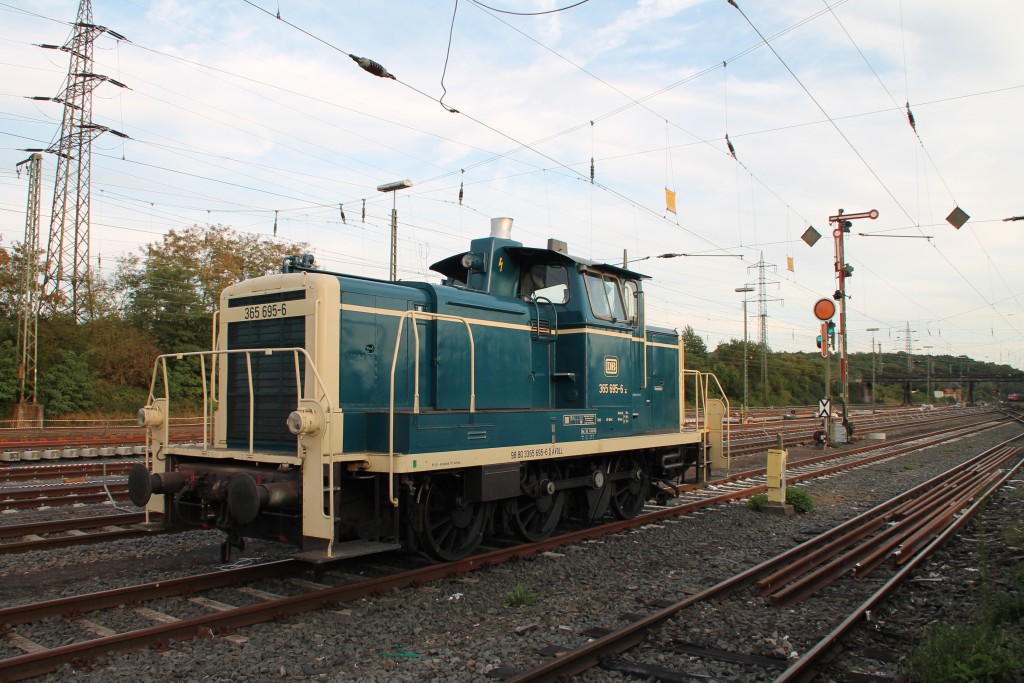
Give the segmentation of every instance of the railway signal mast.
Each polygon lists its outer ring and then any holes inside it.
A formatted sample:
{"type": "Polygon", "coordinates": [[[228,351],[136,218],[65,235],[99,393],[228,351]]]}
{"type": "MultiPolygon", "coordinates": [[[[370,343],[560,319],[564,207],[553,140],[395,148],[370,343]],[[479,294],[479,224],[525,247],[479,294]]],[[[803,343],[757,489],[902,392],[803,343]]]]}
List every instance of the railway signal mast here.
{"type": "Polygon", "coordinates": [[[853,267],[845,262],[844,237],[852,225],[851,221],[865,218],[876,220],[879,214],[877,210],[851,214],[845,214],[843,209],[839,209],[837,214],[829,217],[829,223],[837,225],[833,231],[835,250],[835,268],[838,287],[833,296],[839,303],[840,368],[840,379],[842,410],[842,423],[849,435],[851,431],[848,406],[849,398],[847,355],[846,285],[846,279],[852,275],[853,267]]]}

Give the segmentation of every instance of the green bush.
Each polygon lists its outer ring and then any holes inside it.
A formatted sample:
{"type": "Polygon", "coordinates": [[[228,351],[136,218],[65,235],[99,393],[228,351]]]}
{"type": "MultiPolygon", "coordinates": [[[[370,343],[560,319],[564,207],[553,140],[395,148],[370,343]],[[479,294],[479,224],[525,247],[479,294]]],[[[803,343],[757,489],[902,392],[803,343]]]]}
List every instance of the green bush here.
{"type": "Polygon", "coordinates": [[[758,511],[768,503],[768,497],[766,493],[758,493],[750,498],[747,503],[747,508],[753,511],[758,511]]]}
{"type": "Polygon", "coordinates": [[[797,488],[787,488],[786,495],[786,502],[794,507],[797,513],[807,513],[814,509],[814,502],[811,496],[805,489],[797,488]]]}
{"type": "Polygon", "coordinates": [[[89,367],[89,362],[92,352],[77,353],[68,349],[59,361],[40,374],[39,383],[39,392],[49,418],[72,413],[88,412],[92,409],[97,379],[89,367]]]}

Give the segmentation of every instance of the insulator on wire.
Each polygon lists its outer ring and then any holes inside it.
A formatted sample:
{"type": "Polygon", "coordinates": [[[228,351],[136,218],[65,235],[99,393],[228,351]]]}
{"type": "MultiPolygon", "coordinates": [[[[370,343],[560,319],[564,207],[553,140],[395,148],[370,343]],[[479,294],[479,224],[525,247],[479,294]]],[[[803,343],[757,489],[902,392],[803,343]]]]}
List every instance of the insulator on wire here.
{"type": "Polygon", "coordinates": [[[396,80],[394,76],[390,73],[380,64],[374,60],[353,55],[349,55],[351,59],[357,63],[364,70],[373,75],[383,78],[388,78],[396,80]]]}
{"type": "Polygon", "coordinates": [[[344,205],[339,203],[339,209],[340,217],[343,222],[343,223],[347,224],[347,222],[343,207],[343,206],[344,205]]]}
{"type": "Polygon", "coordinates": [[[906,107],[907,115],[909,123],[914,131],[917,134],[916,127],[916,121],[914,116],[909,106],[909,102],[907,102],[906,107]]]}

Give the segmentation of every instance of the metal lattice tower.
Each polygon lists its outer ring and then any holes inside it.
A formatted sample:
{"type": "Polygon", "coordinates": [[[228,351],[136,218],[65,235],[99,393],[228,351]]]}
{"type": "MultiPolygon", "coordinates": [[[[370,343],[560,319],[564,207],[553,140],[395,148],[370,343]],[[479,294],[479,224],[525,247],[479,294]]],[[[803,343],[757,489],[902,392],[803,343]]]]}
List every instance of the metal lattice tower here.
{"type": "Polygon", "coordinates": [[[906,325],[905,338],[905,351],[907,358],[907,368],[909,371],[912,367],[913,341],[911,335],[913,331],[909,328],[909,320],[906,325]]]}
{"type": "Polygon", "coordinates": [[[20,282],[19,322],[18,333],[19,366],[18,371],[19,401],[36,403],[37,370],[38,289],[40,206],[42,155],[34,152],[30,157],[16,165],[19,176],[22,166],[27,165],[29,183],[23,249],[24,262],[20,282]]]}
{"type": "Polygon", "coordinates": [[[92,140],[103,132],[111,132],[121,137],[127,136],[92,122],[92,92],[99,83],[109,81],[121,87],[126,86],[105,76],[93,73],[93,41],[106,31],[120,40],[123,36],[93,23],[91,0],[80,0],[77,18],[71,38],[61,47],[46,45],[42,47],[59,49],[70,54],[69,70],[62,93],[50,99],[64,105],[60,138],[45,151],[57,154],[57,168],[43,286],[44,307],[52,314],[67,314],[80,322],[90,317],[93,309],[89,261],[91,146],[92,140]]]}
{"type": "Polygon", "coordinates": [[[761,358],[761,375],[762,401],[766,406],[768,389],[767,362],[768,349],[767,338],[767,304],[771,301],[779,301],[779,297],[768,297],[767,292],[766,270],[770,269],[774,271],[776,267],[774,264],[765,264],[763,252],[761,252],[758,264],[747,269],[756,268],[758,271],[758,330],[761,358]]]}

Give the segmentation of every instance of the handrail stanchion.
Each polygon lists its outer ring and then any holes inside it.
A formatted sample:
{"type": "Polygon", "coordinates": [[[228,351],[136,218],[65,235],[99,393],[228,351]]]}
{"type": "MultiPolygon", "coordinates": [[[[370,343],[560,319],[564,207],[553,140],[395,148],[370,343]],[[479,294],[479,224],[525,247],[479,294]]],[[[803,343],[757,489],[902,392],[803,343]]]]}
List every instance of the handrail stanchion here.
{"type": "Polygon", "coordinates": [[[442,321],[461,322],[466,328],[469,340],[470,352],[470,398],[469,413],[475,413],[475,342],[469,321],[462,317],[416,311],[404,311],[399,319],[392,361],[389,386],[388,449],[388,494],[390,503],[396,508],[399,502],[394,493],[394,461],[395,457],[394,440],[395,392],[395,377],[404,328],[406,318],[412,319],[414,343],[414,411],[419,413],[418,395],[419,373],[419,336],[415,326],[417,317],[442,321]]]}
{"type": "Polygon", "coordinates": [[[205,356],[201,355],[199,358],[200,362],[200,372],[202,380],[203,409],[203,451],[209,449],[208,434],[208,422],[206,419],[208,409],[207,396],[207,385],[205,361],[205,356]]]}
{"type": "Polygon", "coordinates": [[[247,381],[249,397],[249,454],[254,454],[254,394],[251,363],[251,353],[247,350],[245,353],[247,372],[247,381]]]}

